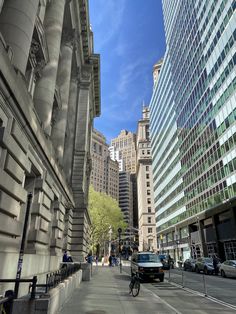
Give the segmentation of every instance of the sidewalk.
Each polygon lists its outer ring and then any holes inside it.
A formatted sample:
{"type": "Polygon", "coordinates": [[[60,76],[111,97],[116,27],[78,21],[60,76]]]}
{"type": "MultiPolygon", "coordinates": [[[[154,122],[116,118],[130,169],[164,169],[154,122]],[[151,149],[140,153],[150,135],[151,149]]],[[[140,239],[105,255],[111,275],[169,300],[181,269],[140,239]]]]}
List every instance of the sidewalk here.
{"type": "Polygon", "coordinates": [[[236,312],[223,306],[200,297],[195,296],[181,289],[176,290],[165,284],[157,285],[145,284],[141,286],[140,294],[135,298],[129,295],[128,290],[130,276],[123,271],[121,275],[119,267],[97,266],[93,266],[93,276],[90,282],[82,282],[79,288],[75,290],[71,298],[64,306],[59,313],[62,314],[144,314],[171,314],[175,313],[179,314],[183,313],[200,314],[214,313],[218,311],[222,313],[232,314],[236,312]],[[168,303],[164,299],[168,296],[168,303]],[[162,295],[163,299],[157,295],[162,295]],[[163,290],[165,288],[165,294],[163,290]]]}
{"type": "Polygon", "coordinates": [[[128,288],[130,280],[130,276],[126,273],[120,274],[119,267],[97,266],[93,266],[93,276],[90,282],[82,282],[79,288],[75,291],[73,296],[65,305],[60,314],[116,314],[128,314],[159,313],[157,314],[177,313],[174,311],[167,310],[166,305],[157,299],[153,297],[149,291],[141,288],[139,296],[135,298],[129,295],[129,291],[128,288]]]}

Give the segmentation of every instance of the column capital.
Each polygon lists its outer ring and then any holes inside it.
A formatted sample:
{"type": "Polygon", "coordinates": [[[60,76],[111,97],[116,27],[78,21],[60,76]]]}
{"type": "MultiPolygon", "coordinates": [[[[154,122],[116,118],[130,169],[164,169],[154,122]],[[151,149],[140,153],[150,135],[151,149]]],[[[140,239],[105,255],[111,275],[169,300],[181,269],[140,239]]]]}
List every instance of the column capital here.
{"type": "Polygon", "coordinates": [[[81,83],[86,83],[90,84],[92,77],[92,73],[93,69],[92,65],[83,65],[80,70],[79,81],[81,83]]]}

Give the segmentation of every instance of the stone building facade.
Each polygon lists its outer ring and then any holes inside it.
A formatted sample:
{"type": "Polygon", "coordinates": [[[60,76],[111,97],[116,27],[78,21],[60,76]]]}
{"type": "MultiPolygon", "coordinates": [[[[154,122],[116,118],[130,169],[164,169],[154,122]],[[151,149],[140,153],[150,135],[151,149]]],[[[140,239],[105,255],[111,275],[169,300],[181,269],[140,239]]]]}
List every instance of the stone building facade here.
{"type": "Polygon", "coordinates": [[[149,107],[143,107],[142,114],[142,119],[140,119],[138,123],[137,138],[137,178],[138,210],[139,232],[139,250],[144,251],[149,249],[152,250],[157,250],[156,228],[155,217],[155,213],[153,191],[152,163],[151,148],[149,133],[149,107]]]}
{"type": "Polygon", "coordinates": [[[123,171],[125,171],[131,173],[136,173],[136,134],[133,133],[126,130],[121,130],[120,134],[115,138],[111,140],[111,146],[115,147],[116,150],[120,152],[120,157],[123,161],[123,171]]]}
{"type": "Polygon", "coordinates": [[[135,179],[136,171],[136,134],[126,130],[121,130],[120,134],[115,138],[111,140],[110,155],[114,158],[119,162],[120,168],[120,183],[119,200],[120,206],[124,214],[125,220],[129,226],[127,230],[126,230],[129,235],[134,233],[133,227],[137,225],[134,219],[137,215],[138,210],[137,207],[136,189],[135,191],[136,183],[135,179]],[[129,196],[129,200],[127,199],[129,196]]]}
{"type": "Polygon", "coordinates": [[[102,133],[94,129],[93,128],[92,137],[91,154],[92,162],[91,183],[96,191],[105,193],[109,195],[114,199],[118,200],[119,196],[119,165],[117,161],[111,159],[107,142],[106,144],[106,139],[102,133]]]}
{"type": "MultiPolygon", "coordinates": [[[[93,35],[89,24],[88,0],[23,0],[19,1],[5,0],[0,3],[0,171],[0,278],[15,278],[28,194],[33,193],[27,235],[27,240],[22,272],[22,277],[29,277],[57,269],[60,262],[63,248],[69,250],[74,260],[81,260],[87,252],[90,220],[87,209],[87,199],[91,164],[90,149],[92,122],[95,117],[100,115],[100,57],[93,52],[93,35]]],[[[39,282],[45,276],[38,275],[39,282]]]]}
{"type": "Polygon", "coordinates": [[[125,233],[129,234],[131,229],[132,226],[133,228],[133,199],[132,184],[130,176],[131,176],[129,172],[119,172],[119,207],[120,207],[124,217],[124,220],[127,224],[127,229],[125,233]]]}

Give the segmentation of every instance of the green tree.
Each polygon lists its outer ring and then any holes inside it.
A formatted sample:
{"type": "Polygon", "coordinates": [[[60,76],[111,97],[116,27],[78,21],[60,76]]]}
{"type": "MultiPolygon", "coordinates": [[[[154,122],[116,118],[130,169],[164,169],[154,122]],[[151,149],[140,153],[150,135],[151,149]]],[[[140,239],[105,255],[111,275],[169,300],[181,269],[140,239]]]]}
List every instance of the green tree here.
{"type": "Polygon", "coordinates": [[[112,240],[118,238],[118,231],[117,233],[118,228],[122,228],[122,231],[126,229],[127,225],[124,221],[123,213],[122,213],[117,201],[111,197],[104,193],[96,192],[92,186],[90,186],[89,193],[89,212],[91,219],[92,224],[91,229],[91,248],[94,252],[95,249],[99,254],[99,248],[104,246],[104,242],[109,241],[109,229],[112,228],[112,240]]]}

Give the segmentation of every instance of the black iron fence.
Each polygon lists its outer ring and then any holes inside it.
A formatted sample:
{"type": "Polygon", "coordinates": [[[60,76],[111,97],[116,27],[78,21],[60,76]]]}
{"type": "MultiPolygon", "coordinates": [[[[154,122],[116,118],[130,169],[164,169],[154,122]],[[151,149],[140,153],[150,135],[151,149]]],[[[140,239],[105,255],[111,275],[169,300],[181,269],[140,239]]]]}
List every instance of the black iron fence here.
{"type": "MultiPolygon", "coordinates": [[[[81,263],[64,263],[60,269],[56,271],[46,274],[46,284],[37,284],[37,276],[35,276],[31,279],[0,279],[0,283],[14,283],[19,286],[19,284],[24,283],[30,283],[29,288],[30,298],[31,300],[35,299],[37,293],[47,293],[51,289],[55,287],[80,269],[81,269],[81,263]],[[41,288],[41,291],[38,291],[38,288],[41,288]]],[[[16,293],[12,290],[7,290],[4,297],[0,298],[0,314],[10,314],[12,307],[12,302],[16,297],[16,293]]]]}
{"type": "MultiPolygon", "coordinates": [[[[56,271],[49,273],[46,276],[46,283],[44,284],[38,284],[36,285],[36,289],[41,288],[41,291],[37,290],[36,294],[37,293],[47,293],[50,289],[55,288],[55,287],[80,269],[81,269],[81,264],[79,263],[64,263],[60,269],[56,271]]],[[[29,286],[31,292],[32,286],[32,285],[29,286]]]]}
{"type": "Polygon", "coordinates": [[[55,287],[60,283],[76,272],[80,269],[81,269],[81,264],[75,263],[77,264],[64,263],[61,268],[61,269],[58,270],[47,274],[46,277],[46,292],[51,289],[55,287]]]}

